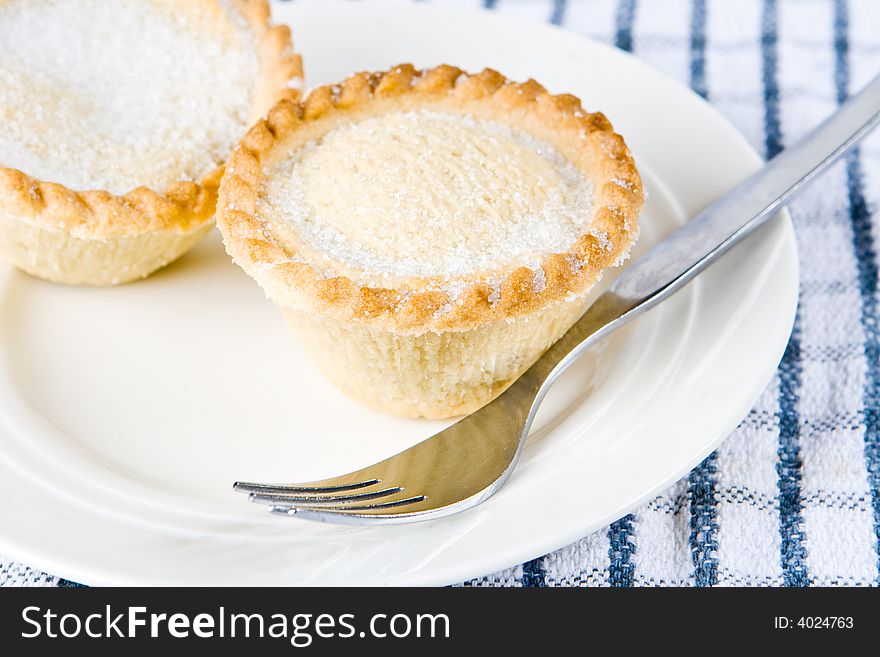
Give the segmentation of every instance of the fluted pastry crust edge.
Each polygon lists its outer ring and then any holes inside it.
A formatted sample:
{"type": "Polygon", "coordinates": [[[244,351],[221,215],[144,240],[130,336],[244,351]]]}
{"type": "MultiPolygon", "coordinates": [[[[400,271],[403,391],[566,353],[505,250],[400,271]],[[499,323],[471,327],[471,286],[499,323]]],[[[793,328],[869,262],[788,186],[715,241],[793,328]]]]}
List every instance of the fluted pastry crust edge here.
{"type": "Polygon", "coordinates": [[[260,283],[270,298],[284,308],[307,308],[322,315],[405,334],[466,330],[501,319],[523,316],[547,305],[584,295],[606,269],[625,258],[638,235],[637,221],[644,199],[642,183],[630,151],[603,114],[585,112],[579,99],[571,95],[552,95],[534,80],[516,84],[490,68],[473,75],[446,64],[422,72],[404,63],[383,73],[357,73],[338,85],[318,86],[302,102],[281,101],[250,130],[229,160],[227,172],[221,183],[217,219],[227,250],[235,262],[260,283]],[[543,259],[542,287],[536,283],[534,271],[523,266],[509,271],[494,291],[486,282],[475,281],[453,300],[443,291],[417,291],[361,286],[344,276],[326,278],[276,240],[258,215],[257,205],[264,168],[269,162],[284,156],[286,139],[312,122],[333,113],[362,117],[380,114],[405,98],[407,106],[431,107],[442,103],[444,107],[486,116],[495,111],[504,113],[506,122],[531,133],[538,124],[544,134],[554,134],[558,143],[575,139],[594,188],[594,215],[589,231],[581,235],[568,253],[554,253],[543,259]],[[603,232],[608,240],[599,240],[595,231],[603,232]]]}

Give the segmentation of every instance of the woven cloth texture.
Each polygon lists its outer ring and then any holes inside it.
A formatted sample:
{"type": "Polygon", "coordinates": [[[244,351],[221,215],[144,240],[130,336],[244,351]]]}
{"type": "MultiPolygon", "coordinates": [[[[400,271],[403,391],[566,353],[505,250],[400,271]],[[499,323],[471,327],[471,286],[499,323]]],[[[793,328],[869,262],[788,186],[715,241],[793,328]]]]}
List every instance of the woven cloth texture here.
{"type": "MultiPolygon", "coordinates": [[[[874,135],[790,206],[797,236],[801,273],[799,308],[793,335],[778,370],[751,412],[721,446],[689,475],[633,513],[571,545],[517,567],[464,583],[468,586],[874,586],[880,581],[880,335],[878,331],[878,228],[874,221],[880,199],[880,135],[874,135]]],[[[433,0],[434,5],[479,7],[553,24],[626,50],[702,95],[738,128],[757,151],[768,159],[804,134],[880,70],[880,0],[433,0]]],[[[71,585],[63,580],[0,557],[0,585],[71,585]]]]}

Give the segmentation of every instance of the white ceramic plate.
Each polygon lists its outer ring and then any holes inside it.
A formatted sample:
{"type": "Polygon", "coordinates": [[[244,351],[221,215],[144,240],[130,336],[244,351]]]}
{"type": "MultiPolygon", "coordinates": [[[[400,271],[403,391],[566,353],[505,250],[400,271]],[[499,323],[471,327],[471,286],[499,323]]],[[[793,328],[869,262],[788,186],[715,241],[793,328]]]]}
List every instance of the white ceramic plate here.
{"type": "MultiPolygon", "coordinates": [[[[435,522],[383,528],[326,526],[271,516],[230,491],[233,480],[275,481],[316,479],[354,469],[391,454],[436,432],[444,423],[395,419],[363,408],[337,393],[309,362],[255,283],[230,263],[215,235],[179,262],[146,281],[113,289],[71,289],[45,283],[4,268],[0,281],[0,552],[74,580],[90,584],[419,584],[447,584],[495,571],[566,545],[626,513],[684,475],[736,426],[769,380],[787,342],[797,301],[796,246],[788,217],[778,219],[675,298],[638,320],[572,369],[547,400],[518,470],[499,494],[475,510],[435,522]]],[[[651,194],[643,218],[642,250],[755,169],[760,160],[730,125],[693,94],[625,54],[553,28],[487,15],[415,6],[297,5],[277,7],[277,19],[292,22],[311,84],[335,81],[355,70],[384,68],[406,60],[425,67],[447,61],[472,70],[492,66],[519,80],[535,76],[553,91],[576,93],[589,108],[603,109],[632,147],[651,194]]]]}

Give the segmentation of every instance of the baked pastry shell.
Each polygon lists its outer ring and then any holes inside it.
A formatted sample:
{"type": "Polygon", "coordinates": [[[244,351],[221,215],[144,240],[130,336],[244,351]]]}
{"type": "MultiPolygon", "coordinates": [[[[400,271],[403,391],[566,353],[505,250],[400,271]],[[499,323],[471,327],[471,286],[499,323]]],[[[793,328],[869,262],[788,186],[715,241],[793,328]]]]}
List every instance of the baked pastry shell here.
{"type": "MultiPolygon", "coordinates": [[[[0,252],[17,267],[33,275],[60,283],[102,285],[122,283],[143,277],[180,256],[208,231],[215,210],[219,183],[223,173],[223,165],[207,173],[198,181],[180,181],[159,192],[141,185],[121,196],[102,190],[75,190],[54,182],[39,180],[15,168],[0,166],[0,252]]],[[[232,0],[256,37],[260,73],[253,92],[251,122],[255,122],[280,99],[297,100],[300,96],[302,70],[301,57],[294,52],[289,27],[282,25],[271,25],[269,0],[232,0]]]]}
{"type": "Polygon", "coordinates": [[[627,145],[602,114],[585,112],[576,96],[551,94],[535,81],[516,84],[490,68],[474,75],[447,64],[421,72],[406,63],[383,73],[358,73],[338,85],[318,87],[302,102],[281,101],[250,131],[231,156],[220,190],[217,219],[228,253],[280,307],[323,369],[345,392],[383,410],[406,416],[446,417],[471,412],[501,392],[570,327],[586,307],[587,293],[605,270],[625,259],[638,234],[637,220],[644,201],[642,183],[627,145]],[[264,172],[302,144],[319,138],[337,124],[392,112],[427,109],[504,122],[552,144],[593,182],[593,219],[568,252],[549,254],[542,262],[543,277],[526,266],[495,273],[492,283],[475,276],[454,299],[434,279],[415,280],[396,288],[359,285],[346,276],[325,277],[286,242],[276,238],[257,212],[264,172]]]}

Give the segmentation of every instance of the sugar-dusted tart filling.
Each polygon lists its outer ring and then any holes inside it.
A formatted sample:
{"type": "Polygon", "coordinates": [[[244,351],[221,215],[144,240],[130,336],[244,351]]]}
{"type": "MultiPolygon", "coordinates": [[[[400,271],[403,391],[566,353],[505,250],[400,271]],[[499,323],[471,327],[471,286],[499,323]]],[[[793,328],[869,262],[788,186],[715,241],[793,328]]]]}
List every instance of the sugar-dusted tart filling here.
{"type": "Polygon", "coordinates": [[[232,0],[189,2],[165,0],[0,0],[0,166],[18,169],[35,178],[60,183],[73,189],[104,189],[119,195],[141,185],[160,191],[180,180],[197,180],[221,164],[250,121],[253,89],[259,72],[255,38],[232,0]]]}
{"type": "Polygon", "coordinates": [[[540,273],[540,262],[550,253],[567,251],[590,227],[594,191],[590,180],[548,143],[503,123],[444,112],[418,110],[393,112],[340,124],[318,139],[307,142],[271,168],[264,179],[258,211],[275,234],[326,277],[345,276],[361,286],[393,286],[414,278],[453,282],[462,278],[487,277],[525,265],[540,273]]]}

